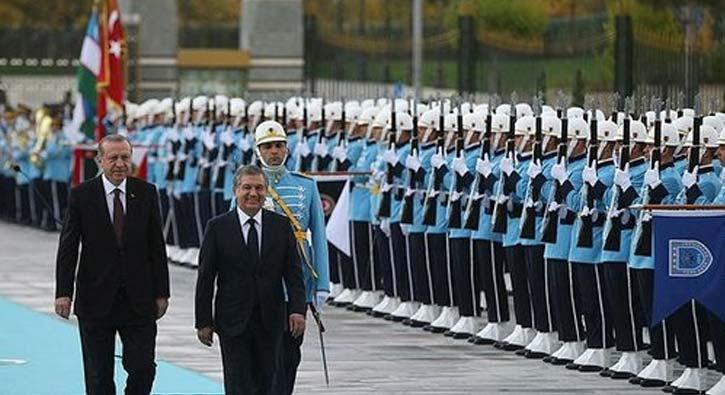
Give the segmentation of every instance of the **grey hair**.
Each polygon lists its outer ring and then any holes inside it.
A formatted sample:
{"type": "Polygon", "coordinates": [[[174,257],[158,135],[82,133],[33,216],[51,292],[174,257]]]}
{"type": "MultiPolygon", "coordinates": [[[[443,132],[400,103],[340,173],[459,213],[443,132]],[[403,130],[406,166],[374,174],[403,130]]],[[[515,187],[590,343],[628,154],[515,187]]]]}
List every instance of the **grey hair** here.
{"type": "Polygon", "coordinates": [[[254,165],[244,165],[246,166],[241,166],[235,171],[233,186],[233,190],[236,190],[240,184],[242,176],[255,175],[260,175],[264,178],[265,185],[268,185],[268,179],[266,175],[262,169],[258,166],[254,165]]]}
{"type": "Polygon", "coordinates": [[[102,158],[104,154],[103,144],[109,142],[115,142],[113,143],[123,142],[127,143],[132,151],[132,145],[128,139],[128,138],[120,134],[108,134],[101,139],[98,143],[98,158],[102,158]]]}

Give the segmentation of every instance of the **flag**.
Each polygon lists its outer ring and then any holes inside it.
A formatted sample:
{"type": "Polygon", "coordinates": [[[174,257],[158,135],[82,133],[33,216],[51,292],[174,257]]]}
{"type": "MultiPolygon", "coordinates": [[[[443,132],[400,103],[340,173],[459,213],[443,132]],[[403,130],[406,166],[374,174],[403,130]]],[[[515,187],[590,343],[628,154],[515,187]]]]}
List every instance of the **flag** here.
{"type": "Polygon", "coordinates": [[[722,296],[725,289],[725,211],[692,211],[682,212],[654,211],[653,216],[653,247],[655,267],[654,288],[652,312],[652,322],[660,322],[684,305],[694,299],[721,319],[725,321],[725,300],[722,296]]]}
{"type": "Polygon", "coordinates": [[[79,96],[76,101],[72,125],[77,126],[86,137],[97,141],[105,136],[105,122],[107,115],[118,116],[122,113],[122,107],[124,100],[123,59],[125,44],[125,36],[118,7],[117,0],[102,0],[98,7],[94,7],[89,19],[80,55],[80,64],[77,74],[79,96]]]}
{"type": "Polygon", "coordinates": [[[97,8],[96,10],[95,6],[91,13],[86,30],[82,46],[80,57],[80,64],[77,71],[77,84],[79,95],[76,101],[76,107],[74,111],[73,124],[79,126],[80,130],[87,138],[93,139],[96,121],[97,86],[97,79],[101,70],[101,50],[97,8]]]}
{"type": "Polygon", "coordinates": [[[327,240],[347,256],[351,256],[351,250],[348,213],[349,209],[349,199],[350,181],[347,181],[343,188],[327,223],[326,228],[326,232],[327,240]]]}

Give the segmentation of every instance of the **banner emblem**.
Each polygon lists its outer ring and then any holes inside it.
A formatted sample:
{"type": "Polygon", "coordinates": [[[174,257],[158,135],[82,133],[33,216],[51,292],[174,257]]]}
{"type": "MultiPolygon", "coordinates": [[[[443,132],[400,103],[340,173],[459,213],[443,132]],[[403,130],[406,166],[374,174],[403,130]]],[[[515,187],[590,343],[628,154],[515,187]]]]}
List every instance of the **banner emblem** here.
{"type": "Polygon", "coordinates": [[[702,243],[696,240],[689,240],[673,239],[669,241],[669,273],[670,277],[686,277],[688,278],[697,277],[705,273],[711,267],[713,260],[713,256],[709,249],[702,243]]]}

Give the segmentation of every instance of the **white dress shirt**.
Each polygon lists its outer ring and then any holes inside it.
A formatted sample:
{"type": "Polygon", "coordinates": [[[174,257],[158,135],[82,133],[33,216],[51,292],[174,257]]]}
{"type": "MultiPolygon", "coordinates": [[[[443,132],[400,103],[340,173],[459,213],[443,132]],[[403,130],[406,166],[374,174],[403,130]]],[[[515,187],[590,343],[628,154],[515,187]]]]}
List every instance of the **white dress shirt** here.
{"type": "Polygon", "coordinates": [[[127,179],[123,180],[120,185],[116,186],[109,181],[104,174],[101,177],[102,179],[105,195],[106,200],[111,222],[113,222],[114,214],[114,190],[117,188],[121,190],[120,198],[124,211],[124,213],[127,212],[126,195],[126,191],[127,179]]]}
{"type": "MultiPolygon", "coordinates": [[[[245,213],[237,206],[237,211],[238,217],[240,222],[245,243],[247,243],[248,234],[250,226],[247,221],[249,220],[250,216],[245,213]]],[[[257,239],[259,244],[261,244],[262,236],[262,210],[260,209],[254,216],[255,224],[255,228],[257,232],[257,239]]],[[[261,245],[257,245],[257,251],[261,254],[261,245]]]]}

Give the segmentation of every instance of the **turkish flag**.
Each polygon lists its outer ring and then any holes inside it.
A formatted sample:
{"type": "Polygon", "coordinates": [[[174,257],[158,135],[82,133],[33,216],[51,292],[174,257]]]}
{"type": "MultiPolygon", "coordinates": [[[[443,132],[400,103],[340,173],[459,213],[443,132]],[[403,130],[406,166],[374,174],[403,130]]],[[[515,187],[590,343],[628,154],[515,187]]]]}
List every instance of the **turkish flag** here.
{"type": "Polygon", "coordinates": [[[111,105],[121,109],[124,101],[123,58],[126,46],[124,30],[121,21],[121,14],[118,7],[117,0],[107,0],[108,30],[108,37],[107,41],[108,45],[108,76],[107,99],[111,105]]]}

